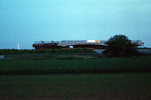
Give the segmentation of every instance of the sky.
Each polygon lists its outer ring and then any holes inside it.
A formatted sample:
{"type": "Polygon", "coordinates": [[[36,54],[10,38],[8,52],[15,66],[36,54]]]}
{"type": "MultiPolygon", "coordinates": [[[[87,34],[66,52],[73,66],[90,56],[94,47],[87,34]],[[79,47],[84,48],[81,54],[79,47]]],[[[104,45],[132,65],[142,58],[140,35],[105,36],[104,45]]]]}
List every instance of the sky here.
{"type": "Polygon", "coordinates": [[[107,40],[115,35],[123,35],[127,36],[131,40],[141,40],[145,43],[143,47],[151,47],[151,0],[0,0],[0,49],[16,49],[18,48],[17,44],[19,43],[21,49],[33,49],[32,44],[36,41],[47,41],[76,40],[107,40]]]}

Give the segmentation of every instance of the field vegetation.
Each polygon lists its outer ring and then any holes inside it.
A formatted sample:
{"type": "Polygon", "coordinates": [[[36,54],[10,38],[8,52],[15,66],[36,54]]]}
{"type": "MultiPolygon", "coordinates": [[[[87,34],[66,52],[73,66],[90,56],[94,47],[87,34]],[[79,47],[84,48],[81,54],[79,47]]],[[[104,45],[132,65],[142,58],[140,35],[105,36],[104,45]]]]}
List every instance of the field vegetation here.
{"type": "Polygon", "coordinates": [[[55,99],[62,100],[78,99],[81,100],[107,100],[105,99],[111,100],[115,99],[122,100],[150,100],[151,96],[151,89],[150,85],[151,81],[151,56],[147,55],[143,56],[133,56],[128,58],[123,57],[117,58],[119,57],[109,58],[95,53],[91,50],[85,51],[88,49],[82,49],[86,52],[81,51],[75,52],[68,51],[52,50],[34,50],[35,53],[29,52],[31,53],[26,53],[22,51],[24,53],[14,53],[21,51],[16,50],[13,54],[11,50],[1,54],[5,55],[5,59],[0,59],[0,96],[1,100],[12,100],[12,98],[16,100],[57,100],[55,99]]]}
{"type": "Polygon", "coordinates": [[[0,78],[1,79],[0,84],[0,89],[1,97],[0,95],[1,100],[13,100],[11,99],[18,100],[150,100],[151,96],[151,87],[150,85],[151,81],[151,77],[150,73],[122,73],[120,74],[88,74],[68,75],[21,75],[5,76],[1,75],[0,78]]]}
{"type": "Polygon", "coordinates": [[[114,73],[133,72],[151,72],[151,57],[147,57],[129,58],[116,58],[108,59],[92,58],[90,55],[90,58],[83,58],[81,57],[78,59],[71,58],[65,59],[61,57],[58,57],[57,60],[34,60],[0,60],[0,74],[3,75],[16,75],[35,74],[87,74],[94,73],[92,74],[107,73],[114,73]]]}
{"type": "Polygon", "coordinates": [[[101,55],[96,54],[98,53],[62,53],[64,54],[59,53],[55,53],[53,54],[24,54],[10,55],[5,55],[5,60],[59,60],[63,59],[61,60],[66,59],[72,60],[75,59],[93,59],[102,57],[103,59],[103,56],[101,55]]]}
{"type": "Polygon", "coordinates": [[[88,49],[84,48],[85,49],[53,49],[49,50],[51,49],[46,50],[42,49],[43,50],[39,49],[41,50],[25,50],[27,49],[23,50],[10,49],[6,50],[0,50],[0,55],[7,55],[22,54],[47,54],[62,53],[96,53],[92,50],[88,49]]]}

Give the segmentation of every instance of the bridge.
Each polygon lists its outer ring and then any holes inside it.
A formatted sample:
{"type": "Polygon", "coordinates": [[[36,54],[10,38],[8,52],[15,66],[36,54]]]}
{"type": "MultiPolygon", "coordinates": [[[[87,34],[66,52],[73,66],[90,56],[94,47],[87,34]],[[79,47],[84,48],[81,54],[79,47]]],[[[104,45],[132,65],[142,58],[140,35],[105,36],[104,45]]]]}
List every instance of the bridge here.
{"type": "MultiPolygon", "coordinates": [[[[37,49],[70,49],[72,45],[72,48],[84,48],[99,49],[105,49],[103,48],[107,47],[107,46],[106,42],[108,41],[102,40],[65,40],[61,41],[35,41],[35,43],[33,45],[34,48],[37,49]]],[[[138,46],[142,46],[145,44],[140,40],[132,40],[131,42],[134,47],[138,46]]]]}

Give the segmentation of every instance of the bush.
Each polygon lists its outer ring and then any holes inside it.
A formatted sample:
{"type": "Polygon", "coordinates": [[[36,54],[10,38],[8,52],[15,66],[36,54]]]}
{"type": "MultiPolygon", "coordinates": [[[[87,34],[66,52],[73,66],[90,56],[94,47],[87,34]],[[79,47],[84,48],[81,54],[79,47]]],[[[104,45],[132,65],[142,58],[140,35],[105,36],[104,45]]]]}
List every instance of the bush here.
{"type": "Polygon", "coordinates": [[[106,43],[108,45],[106,49],[103,53],[107,55],[107,57],[111,57],[109,58],[114,57],[128,57],[135,56],[139,54],[137,50],[135,50],[137,49],[133,47],[131,43],[131,39],[130,41],[126,36],[122,35],[115,35],[115,36],[110,38],[106,43]]]}

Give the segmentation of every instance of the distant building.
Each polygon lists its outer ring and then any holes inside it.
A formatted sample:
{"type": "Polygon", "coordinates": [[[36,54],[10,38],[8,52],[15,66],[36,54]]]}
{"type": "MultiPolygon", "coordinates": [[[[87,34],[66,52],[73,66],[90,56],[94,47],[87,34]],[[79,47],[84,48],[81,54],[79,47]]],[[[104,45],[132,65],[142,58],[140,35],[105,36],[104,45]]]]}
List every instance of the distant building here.
{"type": "MultiPolygon", "coordinates": [[[[82,48],[97,49],[105,49],[103,48],[107,47],[106,41],[102,40],[65,40],[61,41],[36,41],[33,45],[34,48],[37,49],[69,49],[73,48],[72,49],[78,48],[82,48]]],[[[139,46],[143,46],[144,44],[142,41],[138,40],[132,40],[132,44],[134,47],[139,46]]]]}

